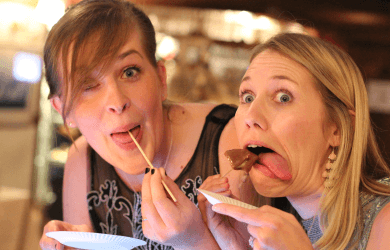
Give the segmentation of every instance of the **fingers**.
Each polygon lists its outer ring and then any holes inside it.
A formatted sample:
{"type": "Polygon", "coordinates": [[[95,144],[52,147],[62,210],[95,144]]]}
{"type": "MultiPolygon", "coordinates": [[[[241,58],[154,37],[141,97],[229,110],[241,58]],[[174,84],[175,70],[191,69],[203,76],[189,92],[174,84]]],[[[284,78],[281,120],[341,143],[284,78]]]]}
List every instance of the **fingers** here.
{"type": "Polygon", "coordinates": [[[51,238],[47,236],[46,235],[47,232],[55,231],[59,231],[58,221],[57,221],[54,220],[49,222],[45,225],[44,230],[39,243],[40,247],[44,250],[55,249],[60,249],[62,248],[60,243],[58,241],[51,238]]]}
{"type": "Polygon", "coordinates": [[[156,170],[151,176],[151,182],[150,186],[152,191],[153,204],[158,212],[160,213],[162,221],[165,223],[169,222],[173,219],[172,217],[176,216],[179,211],[176,206],[176,204],[182,202],[182,198],[177,191],[178,188],[176,184],[170,182],[169,178],[165,178],[164,182],[174,196],[177,200],[177,203],[173,202],[162,184],[162,175],[166,176],[165,175],[165,170],[161,168],[156,170]]]}
{"type": "MultiPolygon", "coordinates": [[[[232,193],[230,189],[230,186],[228,178],[226,177],[221,178],[220,174],[217,175],[209,176],[202,184],[199,188],[205,190],[220,194],[220,195],[227,196],[231,196],[232,193]]],[[[213,206],[209,203],[207,199],[202,193],[198,192],[198,207],[201,213],[203,222],[210,227],[209,223],[210,219],[212,219],[215,215],[214,211],[212,211],[211,207],[213,206]]]]}
{"type": "Polygon", "coordinates": [[[267,226],[274,227],[276,221],[280,221],[282,218],[288,220],[294,219],[292,215],[267,205],[261,207],[257,209],[249,209],[229,204],[220,203],[222,204],[217,204],[212,207],[213,211],[222,214],[232,217],[239,221],[246,223],[249,225],[258,226],[267,226]]]}
{"type": "Polygon", "coordinates": [[[221,178],[217,177],[220,175],[216,176],[212,176],[212,178],[208,177],[199,188],[202,189],[218,193],[227,191],[230,187],[230,185],[227,177],[221,178]]]}
{"type": "Polygon", "coordinates": [[[194,205],[182,192],[174,181],[165,175],[165,170],[162,168],[152,170],[144,176],[142,188],[142,217],[148,219],[142,223],[145,235],[149,238],[164,240],[160,237],[162,232],[167,232],[167,227],[173,232],[181,222],[181,215],[194,206],[194,205]],[[171,192],[175,197],[177,201],[174,203],[170,196],[166,191],[162,183],[162,179],[171,192]]]}
{"type": "Polygon", "coordinates": [[[56,240],[47,236],[46,233],[50,232],[59,231],[78,231],[77,229],[79,228],[84,230],[85,231],[92,231],[89,227],[85,225],[75,226],[71,224],[62,221],[56,220],[52,220],[45,225],[43,234],[41,238],[39,243],[40,247],[44,250],[50,250],[54,249],[58,250],[71,249],[71,248],[66,247],[62,244],[56,240]]]}
{"type": "MultiPolygon", "coordinates": [[[[205,180],[199,188],[205,190],[213,192],[218,193],[225,196],[230,196],[231,194],[230,186],[228,180],[229,179],[225,177],[221,179],[219,173],[218,175],[210,176],[205,180]]],[[[202,193],[198,192],[198,201],[199,203],[203,202],[207,202],[208,203],[206,198],[202,193]]]]}
{"type": "MultiPolygon", "coordinates": [[[[156,169],[153,170],[149,169],[149,172],[144,176],[142,186],[142,202],[141,211],[143,219],[142,225],[145,235],[149,238],[155,238],[151,235],[149,235],[155,231],[151,229],[151,225],[163,225],[164,223],[161,218],[154,204],[153,200],[151,182],[152,172],[155,173],[156,169]]],[[[154,189],[153,192],[155,191],[154,189]]]]}
{"type": "Polygon", "coordinates": [[[248,209],[228,204],[216,204],[211,208],[216,212],[233,217],[237,220],[248,224],[247,229],[248,233],[254,238],[253,243],[253,249],[312,249],[310,241],[302,227],[293,215],[269,206],[263,206],[257,209],[248,209]]]}
{"type": "Polygon", "coordinates": [[[218,213],[232,217],[239,221],[249,224],[253,225],[260,226],[260,223],[257,223],[258,217],[257,213],[256,212],[257,209],[249,209],[229,204],[221,203],[219,204],[215,204],[212,208],[213,211],[218,213]]]}

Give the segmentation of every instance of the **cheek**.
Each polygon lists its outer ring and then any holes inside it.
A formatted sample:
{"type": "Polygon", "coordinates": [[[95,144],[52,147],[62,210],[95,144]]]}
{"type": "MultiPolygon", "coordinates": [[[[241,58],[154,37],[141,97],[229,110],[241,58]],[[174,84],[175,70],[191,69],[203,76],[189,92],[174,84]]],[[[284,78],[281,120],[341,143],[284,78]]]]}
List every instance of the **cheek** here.
{"type": "Polygon", "coordinates": [[[237,133],[239,143],[242,148],[242,141],[240,141],[244,138],[243,135],[245,134],[247,126],[246,125],[240,114],[240,113],[237,112],[234,119],[234,122],[236,130],[236,135],[237,133]]]}
{"type": "Polygon", "coordinates": [[[291,141],[292,144],[297,145],[304,146],[308,146],[312,140],[319,140],[324,137],[323,129],[323,123],[321,118],[308,119],[308,117],[300,117],[296,116],[289,119],[284,119],[284,122],[280,123],[277,129],[280,135],[286,138],[286,141],[291,141]]]}

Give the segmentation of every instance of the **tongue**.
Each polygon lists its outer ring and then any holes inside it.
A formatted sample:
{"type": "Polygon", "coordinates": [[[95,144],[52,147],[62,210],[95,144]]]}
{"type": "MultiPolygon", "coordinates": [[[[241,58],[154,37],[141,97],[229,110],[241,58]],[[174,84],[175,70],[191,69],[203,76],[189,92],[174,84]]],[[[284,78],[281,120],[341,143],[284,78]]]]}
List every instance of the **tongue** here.
{"type": "MultiPolygon", "coordinates": [[[[121,143],[128,143],[132,142],[132,140],[128,132],[120,132],[118,133],[114,133],[110,136],[112,136],[113,140],[117,141],[121,143]]],[[[137,127],[130,130],[134,137],[136,138],[138,136],[139,132],[139,127],[137,127]]]]}
{"type": "Polygon", "coordinates": [[[282,180],[290,180],[292,177],[288,167],[287,161],[277,153],[264,153],[259,155],[259,161],[264,165],[268,167],[276,176],[282,180]]]}

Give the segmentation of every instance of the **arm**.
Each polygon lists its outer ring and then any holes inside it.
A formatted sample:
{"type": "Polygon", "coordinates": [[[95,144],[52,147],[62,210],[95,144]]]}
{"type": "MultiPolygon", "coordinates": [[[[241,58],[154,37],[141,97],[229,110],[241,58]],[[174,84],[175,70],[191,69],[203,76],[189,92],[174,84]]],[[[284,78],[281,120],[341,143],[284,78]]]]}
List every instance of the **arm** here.
{"type": "Polygon", "coordinates": [[[366,249],[369,250],[374,250],[388,249],[390,245],[390,203],[386,204],[388,205],[385,205],[376,217],[374,221],[366,249]]]}
{"type": "Polygon", "coordinates": [[[70,149],[68,155],[68,159],[65,165],[64,175],[63,198],[63,205],[64,221],[68,222],[68,223],[77,225],[81,224],[85,224],[92,228],[92,224],[89,217],[87,198],[87,193],[90,188],[89,162],[87,153],[88,145],[83,136],[81,136],[70,149]]]}
{"type": "MultiPolygon", "coordinates": [[[[84,138],[81,137],[70,148],[67,161],[65,165],[64,175],[63,196],[63,201],[64,221],[52,220],[45,225],[43,234],[40,241],[40,247],[43,249],[53,249],[54,247],[57,249],[63,247],[60,243],[53,239],[46,236],[46,232],[57,231],[69,231],[92,232],[93,228],[89,216],[86,197],[88,184],[89,183],[87,175],[87,144],[84,138]]],[[[71,249],[66,247],[63,249],[71,249]]]]}

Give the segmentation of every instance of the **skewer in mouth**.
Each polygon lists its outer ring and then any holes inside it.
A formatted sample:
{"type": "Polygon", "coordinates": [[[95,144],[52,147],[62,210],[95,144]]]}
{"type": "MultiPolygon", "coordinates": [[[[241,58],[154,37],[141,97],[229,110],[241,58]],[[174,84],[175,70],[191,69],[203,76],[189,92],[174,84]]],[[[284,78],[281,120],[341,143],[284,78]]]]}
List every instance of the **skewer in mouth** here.
{"type": "MultiPolygon", "coordinates": [[[[129,134],[132,139],[141,153],[148,164],[151,168],[152,169],[154,169],[154,167],[147,157],[146,155],[139,144],[130,131],[128,131],[129,134]]],[[[164,187],[174,202],[177,202],[177,200],[168,187],[162,179],[162,183],[164,187]]]]}

